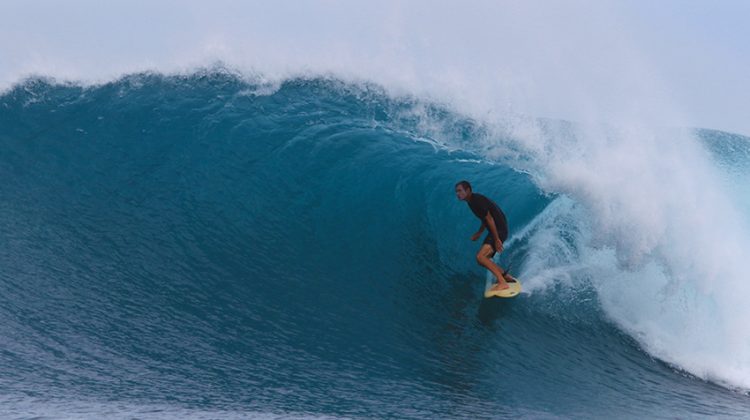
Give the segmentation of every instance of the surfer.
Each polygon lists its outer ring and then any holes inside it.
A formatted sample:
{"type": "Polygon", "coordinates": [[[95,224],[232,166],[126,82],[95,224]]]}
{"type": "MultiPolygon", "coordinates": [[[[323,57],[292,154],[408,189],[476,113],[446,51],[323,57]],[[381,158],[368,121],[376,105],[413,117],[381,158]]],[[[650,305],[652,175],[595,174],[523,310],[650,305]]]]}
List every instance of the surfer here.
{"type": "Polygon", "coordinates": [[[476,257],[478,263],[492,272],[498,281],[491,290],[501,290],[509,288],[508,281],[516,281],[513,277],[506,273],[496,264],[491,260],[494,255],[503,251],[503,242],[507,239],[508,229],[506,217],[498,205],[484,195],[472,192],[472,187],[468,181],[460,181],[455,186],[455,190],[458,200],[466,201],[472,212],[481,220],[481,225],[478,231],[472,235],[471,240],[476,241],[487,227],[489,231],[476,257]]]}

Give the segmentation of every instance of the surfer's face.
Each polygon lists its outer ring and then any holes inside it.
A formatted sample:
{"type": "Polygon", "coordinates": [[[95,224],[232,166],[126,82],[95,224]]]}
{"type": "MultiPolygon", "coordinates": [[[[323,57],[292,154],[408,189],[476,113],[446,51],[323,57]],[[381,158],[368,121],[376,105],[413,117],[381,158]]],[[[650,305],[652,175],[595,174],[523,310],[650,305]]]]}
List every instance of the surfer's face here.
{"type": "Polygon", "coordinates": [[[468,191],[462,186],[461,185],[457,185],[455,189],[456,195],[458,199],[464,201],[468,195],[468,191]]]}

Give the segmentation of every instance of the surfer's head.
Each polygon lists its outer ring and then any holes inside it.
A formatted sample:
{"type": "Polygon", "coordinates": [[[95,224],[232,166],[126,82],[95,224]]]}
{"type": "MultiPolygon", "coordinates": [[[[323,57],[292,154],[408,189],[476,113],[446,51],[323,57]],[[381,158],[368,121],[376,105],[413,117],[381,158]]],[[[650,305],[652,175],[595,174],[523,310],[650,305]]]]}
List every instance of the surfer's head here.
{"type": "Polygon", "coordinates": [[[459,182],[455,185],[455,189],[456,195],[458,199],[463,201],[467,199],[471,195],[472,191],[471,184],[467,181],[464,180],[459,182]]]}

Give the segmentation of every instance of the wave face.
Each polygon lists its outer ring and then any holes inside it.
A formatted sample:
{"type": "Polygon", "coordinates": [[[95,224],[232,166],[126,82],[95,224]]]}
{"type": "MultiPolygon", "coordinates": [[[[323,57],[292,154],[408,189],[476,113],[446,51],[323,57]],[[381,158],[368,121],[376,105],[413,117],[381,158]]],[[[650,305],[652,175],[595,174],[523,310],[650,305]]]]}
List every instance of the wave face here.
{"type": "Polygon", "coordinates": [[[6,415],[159,416],[227,417],[268,416],[439,418],[452,417],[632,417],[749,416],[746,392],[750,383],[750,335],[745,324],[740,273],[750,194],[740,180],[749,173],[749,139],[712,131],[699,132],[702,141],[665,146],[651,137],[639,137],[640,150],[625,150],[612,132],[589,143],[571,123],[551,122],[482,124],[437,105],[385,95],[377,86],[347,84],[333,79],[292,79],[275,86],[252,82],[220,70],[181,76],[138,74],[92,88],[30,79],[0,96],[0,238],[0,333],[4,342],[0,357],[2,406],[6,415]],[[468,239],[478,223],[453,193],[453,184],[463,178],[498,202],[509,218],[511,238],[500,264],[512,263],[527,292],[512,301],[484,301],[481,296],[487,273],[473,262],[477,246],[468,239]],[[702,242],[716,233],[726,234],[726,243],[683,244],[688,234],[702,242]],[[712,191],[693,191],[687,182],[697,172],[712,191]],[[633,159],[605,160],[603,155],[620,153],[633,159]],[[686,196],[697,209],[680,206],[686,196]],[[695,172],[681,173],[687,163],[695,172]]]}

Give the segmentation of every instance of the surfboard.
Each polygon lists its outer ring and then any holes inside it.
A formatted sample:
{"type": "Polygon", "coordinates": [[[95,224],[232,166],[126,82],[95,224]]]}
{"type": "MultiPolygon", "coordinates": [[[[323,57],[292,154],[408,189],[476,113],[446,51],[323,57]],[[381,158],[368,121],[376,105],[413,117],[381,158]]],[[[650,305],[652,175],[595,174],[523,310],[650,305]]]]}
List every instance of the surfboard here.
{"type": "Polygon", "coordinates": [[[521,291],[521,283],[516,279],[513,281],[508,281],[509,287],[508,289],[500,290],[490,290],[496,283],[492,282],[487,285],[484,294],[485,298],[497,297],[504,298],[511,298],[517,296],[521,291]]]}

